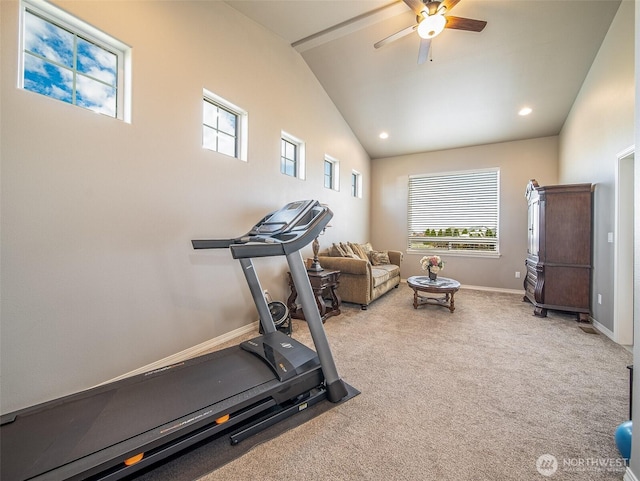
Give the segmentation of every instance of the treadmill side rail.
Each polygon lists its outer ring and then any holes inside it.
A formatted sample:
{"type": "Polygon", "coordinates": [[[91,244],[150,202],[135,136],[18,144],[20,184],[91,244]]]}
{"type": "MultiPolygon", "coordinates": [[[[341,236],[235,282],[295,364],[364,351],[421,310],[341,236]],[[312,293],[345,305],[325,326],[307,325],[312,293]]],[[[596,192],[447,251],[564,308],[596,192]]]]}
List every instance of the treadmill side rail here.
{"type": "Polygon", "coordinates": [[[285,419],[318,403],[326,398],[326,390],[322,388],[297,401],[290,406],[283,409],[272,414],[269,414],[253,423],[235,432],[230,436],[231,444],[235,445],[251,436],[256,434],[284,419],[285,419]]]}

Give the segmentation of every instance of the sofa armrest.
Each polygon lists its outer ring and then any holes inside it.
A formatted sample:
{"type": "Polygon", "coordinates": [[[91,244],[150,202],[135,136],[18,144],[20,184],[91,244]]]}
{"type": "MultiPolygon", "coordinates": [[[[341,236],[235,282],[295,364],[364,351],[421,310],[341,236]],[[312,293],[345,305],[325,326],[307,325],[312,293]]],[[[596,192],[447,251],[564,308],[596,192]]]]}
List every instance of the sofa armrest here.
{"type": "Polygon", "coordinates": [[[403,252],[399,251],[391,250],[388,251],[389,258],[391,263],[400,267],[400,264],[403,258],[403,252]]]}
{"type": "Polygon", "coordinates": [[[346,257],[318,256],[318,260],[323,268],[333,270],[339,270],[341,273],[357,275],[365,275],[369,274],[371,268],[369,262],[365,260],[346,257]]]}

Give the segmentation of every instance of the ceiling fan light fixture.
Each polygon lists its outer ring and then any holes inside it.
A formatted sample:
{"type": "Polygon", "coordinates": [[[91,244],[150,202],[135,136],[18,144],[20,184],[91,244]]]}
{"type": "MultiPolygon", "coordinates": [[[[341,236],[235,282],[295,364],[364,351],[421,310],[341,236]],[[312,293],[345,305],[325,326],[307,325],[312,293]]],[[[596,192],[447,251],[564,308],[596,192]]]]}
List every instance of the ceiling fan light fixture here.
{"type": "Polygon", "coordinates": [[[441,14],[435,13],[437,14],[426,16],[420,23],[417,28],[418,34],[421,38],[425,39],[429,39],[433,38],[439,34],[444,30],[446,23],[446,18],[441,14]]]}

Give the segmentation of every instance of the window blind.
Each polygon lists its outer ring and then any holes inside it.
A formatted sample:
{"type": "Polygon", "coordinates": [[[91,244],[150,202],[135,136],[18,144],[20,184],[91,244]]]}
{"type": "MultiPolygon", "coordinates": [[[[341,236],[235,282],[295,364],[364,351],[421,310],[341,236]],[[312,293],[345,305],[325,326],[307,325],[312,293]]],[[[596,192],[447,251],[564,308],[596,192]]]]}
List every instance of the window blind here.
{"type": "Polygon", "coordinates": [[[408,231],[409,249],[498,252],[499,202],[499,168],[478,170],[409,176],[408,231]]]}

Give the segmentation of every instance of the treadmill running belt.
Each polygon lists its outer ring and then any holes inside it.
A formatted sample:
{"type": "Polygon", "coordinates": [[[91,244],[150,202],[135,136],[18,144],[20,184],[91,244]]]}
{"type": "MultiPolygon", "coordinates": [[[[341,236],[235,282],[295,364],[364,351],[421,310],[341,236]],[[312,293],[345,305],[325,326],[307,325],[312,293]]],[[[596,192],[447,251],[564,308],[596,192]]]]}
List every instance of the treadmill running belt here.
{"type": "Polygon", "coordinates": [[[2,477],[6,479],[19,479],[32,477],[146,432],[275,379],[274,373],[262,360],[237,346],[189,361],[166,370],[133,377],[111,385],[109,390],[89,396],[79,395],[77,400],[18,416],[14,423],[3,426],[1,450],[2,460],[12,459],[10,466],[17,468],[19,472],[5,472],[8,463],[3,463],[2,477]]]}

